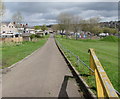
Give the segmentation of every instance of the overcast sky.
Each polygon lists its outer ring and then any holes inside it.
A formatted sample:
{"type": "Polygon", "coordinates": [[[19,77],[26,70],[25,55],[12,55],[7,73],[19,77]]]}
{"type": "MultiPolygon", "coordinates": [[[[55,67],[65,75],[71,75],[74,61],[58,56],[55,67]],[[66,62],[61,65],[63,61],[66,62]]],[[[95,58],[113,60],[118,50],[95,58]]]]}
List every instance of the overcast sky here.
{"type": "Polygon", "coordinates": [[[85,19],[87,19],[92,17],[99,16],[102,20],[100,21],[113,21],[118,19],[118,3],[116,2],[5,2],[6,10],[6,12],[4,16],[4,21],[11,21],[11,18],[14,13],[18,11],[21,12],[22,16],[24,16],[24,22],[29,23],[31,25],[51,24],[53,24],[57,23],[56,19],[58,15],[62,12],[65,12],[70,13],[74,15],[78,15],[85,19]]]}

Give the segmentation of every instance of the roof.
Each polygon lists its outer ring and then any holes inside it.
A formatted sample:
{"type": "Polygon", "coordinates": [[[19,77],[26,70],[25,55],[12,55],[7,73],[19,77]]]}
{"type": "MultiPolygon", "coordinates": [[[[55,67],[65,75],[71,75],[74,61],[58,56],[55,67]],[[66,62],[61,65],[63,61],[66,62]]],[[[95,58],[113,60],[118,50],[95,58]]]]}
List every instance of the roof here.
{"type": "Polygon", "coordinates": [[[17,28],[29,27],[25,24],[23,24],[13,23],[15,22],[11,23],[17,28]]]}
{"type": "Polygon", "coordinates": [[[7,26],[11,23],[12,24],[17,28],[29,27],[28,26],[27,24],[20,24],[13,22],[2,22],[1,26],[2,25],[6,25],[7,26]]]}
{"type": "Polygon", "coordinates": [[[38,31],[40,32],[36,32],[36,34],[42,34],[46,32],[43,31],[38,31]]]}
{"type": "Polygon", "coordinates": [[[10,22],[2,22],[1,26],[2,25],[7,25],[7,27],[10,22]]]}

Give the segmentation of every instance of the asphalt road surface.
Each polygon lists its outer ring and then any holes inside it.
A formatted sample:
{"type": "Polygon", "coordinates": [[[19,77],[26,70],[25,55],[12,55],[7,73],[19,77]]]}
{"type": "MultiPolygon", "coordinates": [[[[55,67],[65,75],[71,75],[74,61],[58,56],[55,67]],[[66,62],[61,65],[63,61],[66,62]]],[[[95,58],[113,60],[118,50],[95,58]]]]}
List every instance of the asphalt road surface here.
{"type": "Polygon", "coordinates": [[[52,34],[45,45],[32,55],[28,58],[23,61],[13,68],[8,72],[5,74],[3,74],[2,81],[2,97],[81,97],[81,95],[79,91],[78,91],[79,89],[74,79],[73,77],[72,79],[72,75],[64,59],[58,49],[56,45],[52,34]]]}

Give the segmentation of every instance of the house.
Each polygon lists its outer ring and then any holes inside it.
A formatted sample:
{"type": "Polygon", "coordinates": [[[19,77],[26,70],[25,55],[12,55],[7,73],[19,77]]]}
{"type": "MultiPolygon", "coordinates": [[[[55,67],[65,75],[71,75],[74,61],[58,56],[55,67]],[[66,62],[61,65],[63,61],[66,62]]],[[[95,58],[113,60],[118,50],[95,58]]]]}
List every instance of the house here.
{"type": "Polygon", "coordinates": [[[45,36],[45,32],[44,31],[40,31],[35,33],[37,34],[35,35],[41,36],[45,36]]]}
{"type": "Polygon", "coordinates": [[[26,33],[36,34],[35,33],[35,29],[31,27],[27,27],[26,29],[26,33]]]}
{"type": "Polygon", "coordinates": [[[18,24],[14,22],[2,22],[0,26],[0,31],[1,29],[0,33],[0,37],[4,38],[11,37],[17,37],[21,36],[21,35],[25,30],[25,29],[27,26],[27,24],[18,24]]]}
{"type": "Polygon", "coordinates": [[[40,28],[39,30],[35,30],[35,34],[39,36],[45,36],[45,31],[42,31],[40,28]]]}
{"type": "Polygon", "coordinates": [[[7,22],[3,22],[5,23],[1,23],[0,29],[1,28],[0,34],[15,34],[19,31],[18,30],[13,23],[7,22]]]}
{"type": "Polygon", "coordinates": [[[20,24],[13,22],[14,25],[17,29],[19,33],[25,33],[26,31],[27,26],[28,28],[28,24],[20,24]]]}

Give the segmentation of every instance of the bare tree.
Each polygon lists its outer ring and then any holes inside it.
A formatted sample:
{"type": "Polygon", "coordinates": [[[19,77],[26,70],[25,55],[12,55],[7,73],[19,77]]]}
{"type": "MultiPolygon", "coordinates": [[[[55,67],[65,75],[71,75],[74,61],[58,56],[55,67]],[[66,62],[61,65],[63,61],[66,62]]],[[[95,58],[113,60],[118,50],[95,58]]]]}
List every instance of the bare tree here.
{"type": "Polygon", "coordinates": [[[54,30],[52,31],[58,32],[56,31],[60,29],[59,28],[58,24],[54,24],[51,28],[54,30]]]}
{"type": "Polygon", "coordinates": [[[77,33],[80,29],[80,23],[82,19],[80,16],[74,15],[76,16],[72,16],[72,22],[71,20],[72,24],[72,29],[74,33],[75,35],[76,33],[76,41],[77,39],[77,33]]]}
{"type": "Polygon", "coordinates": [[[70,14],[66,13],[60,13],[60,15],[58,17],[58,22],[60,30],[62,30],[62,34],[65,29],[66,32],[66,37],[68,37],[69,33],[69,29],[71,24],[71,20],[72,18],[70,14]]]}
{"type": "Polygon", "coordinates": [[[91,18],[88,20],[90,24],[94,25],[98,25],[98,24],[101,19],[98,17],[94,17],[92,18],[91,18]]]}
{"type": "Polygon", "coordinates": [[[102,20],[98,17],[92,17],[94,18],[90,18],[88,21],[89,27],[89,31],[95,35],[97,33],[93,33],[95,32],[94,29],[95,27],[99,27],[99,21],[102,20]]]}
{"type": "Polygon", "coordinates": [[[15,13],[12,17],[13,22],[19,23],[20,24],[23,20],[24,19],[21,13],[19,11],[15,13]]]}
{"type": "Polygon", "coordinates": [[[94,17],[92,18],[91,18],[87,20],[83,20],[80,22],[80,26],[83,31],[88,31],[95,34],[94,35],[97,33],[94,33],[96,29],[97,28],[99,27],[99,23],[100,19],[99,17],[94,17]]]}
{"type": "Polygon", "coordinates": [[[3,1],[1,0],[0,1],[0,16],[3,16],[5,12],[5,6],[3,1]]]}
{"type": "MultiPolygon", "coordinates": [[[[2,18],[5,12],[5,6],[3,1],[1,0],[0,1],[0,27],[2,23],[2,18]]],[[[1,26],[0,28],[0,33],[1,31],[1,26]]]]}

